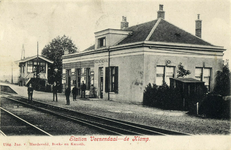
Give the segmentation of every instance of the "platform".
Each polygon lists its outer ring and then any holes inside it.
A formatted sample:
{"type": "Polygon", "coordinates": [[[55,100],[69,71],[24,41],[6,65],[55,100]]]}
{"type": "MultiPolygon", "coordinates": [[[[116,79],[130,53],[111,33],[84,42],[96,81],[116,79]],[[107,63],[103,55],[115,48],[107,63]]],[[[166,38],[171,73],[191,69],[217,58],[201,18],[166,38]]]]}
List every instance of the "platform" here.
{"type": "MultiPolygon", "coordinates": [[[[33,100],[40,101],[52,105],[58,106],[64,108],[92,114],[99,115],[111,118],[119,119],[151,126],[158,127],[175,131],[183,132],[191,134],[197,134],[210,133],[214,134],[214,131],[219,131],[218,134],[222,133],[224,134],[228,132],[230,128],[228,129],[224,128],[224,130],[218,129],[225,124],[229,125],[228,120],[203,119],[188,115],[187,111],[167,110],[159,109],[136,104],[119,102],[99,99],[95,99],[93,100],[85,98],[86,99],[81,99],[77,96],[77,101],[73,101],[73,97],[70,95],[70,105],[66,105],[66,99],[64,93],[58,93],[58,102],[53,102],[53,93],[48,92],[34,91],[33,100]],[[212,127],[208,129],[205,124],[211,125],[212,124],[217,124],[212,127]]],[[[13,96],[17,96],[27,98],[27,87],[24,87],[10,84],[0,83],[0,85],[7,85],[14,90],[17,94],[10,94],[13,96]]]]}

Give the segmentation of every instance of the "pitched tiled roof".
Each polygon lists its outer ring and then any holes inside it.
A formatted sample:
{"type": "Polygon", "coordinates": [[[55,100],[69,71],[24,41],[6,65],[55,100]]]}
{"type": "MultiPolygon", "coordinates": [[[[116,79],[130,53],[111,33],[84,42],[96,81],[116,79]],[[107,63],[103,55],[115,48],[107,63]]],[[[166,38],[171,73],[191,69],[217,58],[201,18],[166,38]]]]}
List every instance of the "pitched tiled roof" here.
{"type": "Polygon", "coordinates": [[[118,45],[130,43],[144,41],[147,37],[155,24],[157,21],[158,20],[153,20],[155,21],[152,21],[145,23],[129,27],[124,30],[133,31],[132,34],[128,35],[128,37],[127,37],[120,42],[119,41],[118,45]]]}
{"type": "Polygon", "coordinates": [[[146,40],[149,40],[147,41],[162,42],[176,43],[189,44],[195,44],[200,45],[211,46],[213,45],[209,43],[185,31],[175,26],[168,22],[163,19],[162,18],[159,22],[156,20],[141,24],[129,27],[130,28],[126,28],[126,30],[133,31],[132,34],[127,37],[120,42],[119,41],[118,45],[131,43],[136,42],[145,41],[149,34],[150,38],[146,40]],[[154,25],[157,23],[156,27],[155,28],[153,33],[152,29],[154,28],[154,25]]]}
{"type": "Polygon", "coordinates": [[[151,36],[149,40],[149,41],[166,42],[177,43],[190,44],[205,45],[212,46],[211,44],[189,33],[177,27],[166,21],[162,19],[158,25],[151,36]]]}

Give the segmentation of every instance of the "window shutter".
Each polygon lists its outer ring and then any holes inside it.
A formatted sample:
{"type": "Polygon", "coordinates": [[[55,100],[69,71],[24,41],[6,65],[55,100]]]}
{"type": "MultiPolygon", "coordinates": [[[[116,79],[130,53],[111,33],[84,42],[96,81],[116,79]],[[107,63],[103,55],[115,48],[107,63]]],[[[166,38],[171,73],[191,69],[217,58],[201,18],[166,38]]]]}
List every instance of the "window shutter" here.
{"type": "Polygon", "coordinates": [[[118,67],[115,67],[115,79],[114,83],[115,85],[114,84],[115,92],[116,93],[118,93],[118,67]]]}
{"type": "Polygon", "coordinates": [[[105,92],[106,92],[110,91],[108,89],[108,85],[109,73],[109,69],[110,68],[106,67],[105,76],[105,92]]]}

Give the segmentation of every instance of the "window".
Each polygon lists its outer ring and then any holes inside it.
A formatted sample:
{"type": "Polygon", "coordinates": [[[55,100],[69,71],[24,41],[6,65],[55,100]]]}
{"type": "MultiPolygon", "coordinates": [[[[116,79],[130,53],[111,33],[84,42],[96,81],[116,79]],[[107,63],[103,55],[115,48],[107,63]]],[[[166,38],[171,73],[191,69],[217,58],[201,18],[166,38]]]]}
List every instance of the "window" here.
{"type": "Polygon", "coordinates": [[[168,85],[170,85],[170,79],[168,79],[175,76],[175,67],[173,66],[157,66],[156,69],[156,85],[160,85],[159,86],[163,84],[164,82],[168,85]]]}
{"type": "Polygon", "coordinates": [[[81,68],[81,74],[84,74],[85,72],[85,68],[81,68]]]}
{"type": "Polygon", "coordinates": [[[81,69],[79,67],[77,70],[77,87],[80,87],[81,83],[81,69]]]}
{"type": "Polygon", "coordinates": [[[86,89],[89,90],[90,88],[90,81],[91,83],[90,76],[90,68],[86,68],[86,89]]]}
{"type": "Polygon", "coordinates": [[[44,62],[40,62],[39,69],[40,67],[39,72],[41,72],[45,73],[46,71],[46,63],[44,62]]]}
{"type": "Polygon", "coordinates": [[[66,69],[62,69],[62,73],[65,74],[66,74],[66,69]]]}
{"type": "Polygon", "coordinates": [[[28,61],[27,64],[27,72],[31,73],[32,71],[33,66],[33,62],[32,61],[28,61]]]}
{"type": "Polygon", "coordinates": [[[202,81],[202,68],[196,68],[195,71],[195,78],[198,80],[202,81]]]}
{"type": "Polygon", "coordinates": [[[106,75],[105,87],[105,91],[107,92],[113,92],[118,93],[118,67],[109,67],[111,68],[106,67],[106,73],[105,71],[106,75]]]}
{"type": "Polygon", "coordinates": [[[21,65],[20,69],[20,73],[24,73],[24,65],[21,65]]]}
{"type": "Polygon", "coordinates": [[[211,78],[210,80],[211,76],[211,68],[196,67],[195,70],[195,78],[201,81],[205,82],[205,85],[208,91],[210,91],[210,82],[211,78]]]}
{"type": "Polygon", "coordinates": [[[72,80],[72,84],[75,85],[76,85],[76,80],[72,80]]]}
{"type": "Polygon", "coordinates": [[[24,65],[24,63],[21,67],[21,73],[24,73],[24,67],[25,69],[24,65]]]}
{"type": "Polygon", "coordinates": [[[36,72],[38,67],[38,65],[37,61],[34,61],[33,64],[33,72],[36,72]]]}
{"type": "Polygon", "coordinates": [[[103,38],[98,39],[98,47],[105,47],[106,45],[106,38],[105,37],[103,38]]]}
{"type": "Polygon", "coordinates": [[[93,85],[94,85],[94,68],[92,68],[94,67],[90,68],[90,74],[91,78],[90,76],[91,80],[90,78],[90,84],[93,85]]]}
{"type": "Polygon", "coordinates": [[[67,74],[68,78],[71,74],[71,70],[70,69],[66,69],[67,74]]]}
{"type": "Polygon", "coordinates": [[[162,85],[164,80],[163,81],[164,77],[164,67],[159,66],[157,67],[156,68],[156,85],[162,85]]]}
{"type": "Polygon", "coordinates": [[[71,70],[71,74],[75,74],[75,68],[72,68],[71,70]]]}

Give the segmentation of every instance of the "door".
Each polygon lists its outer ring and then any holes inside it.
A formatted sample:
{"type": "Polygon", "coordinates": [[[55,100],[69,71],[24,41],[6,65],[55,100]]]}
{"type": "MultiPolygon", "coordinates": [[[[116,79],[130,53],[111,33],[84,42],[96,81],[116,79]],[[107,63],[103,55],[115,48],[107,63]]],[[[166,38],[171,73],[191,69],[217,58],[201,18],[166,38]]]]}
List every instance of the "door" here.
{"type": "Polygon", "coordinates": [[[100,98],[103,98],[103,77],[100,77],[100,98]]]}
{"type": "Polygon", "coordinates": [[[68,88],[71,88],[71,79],[70,74],[71,76],[71,70],[68,69],[67,72],[67,82],[68,88]]]}

